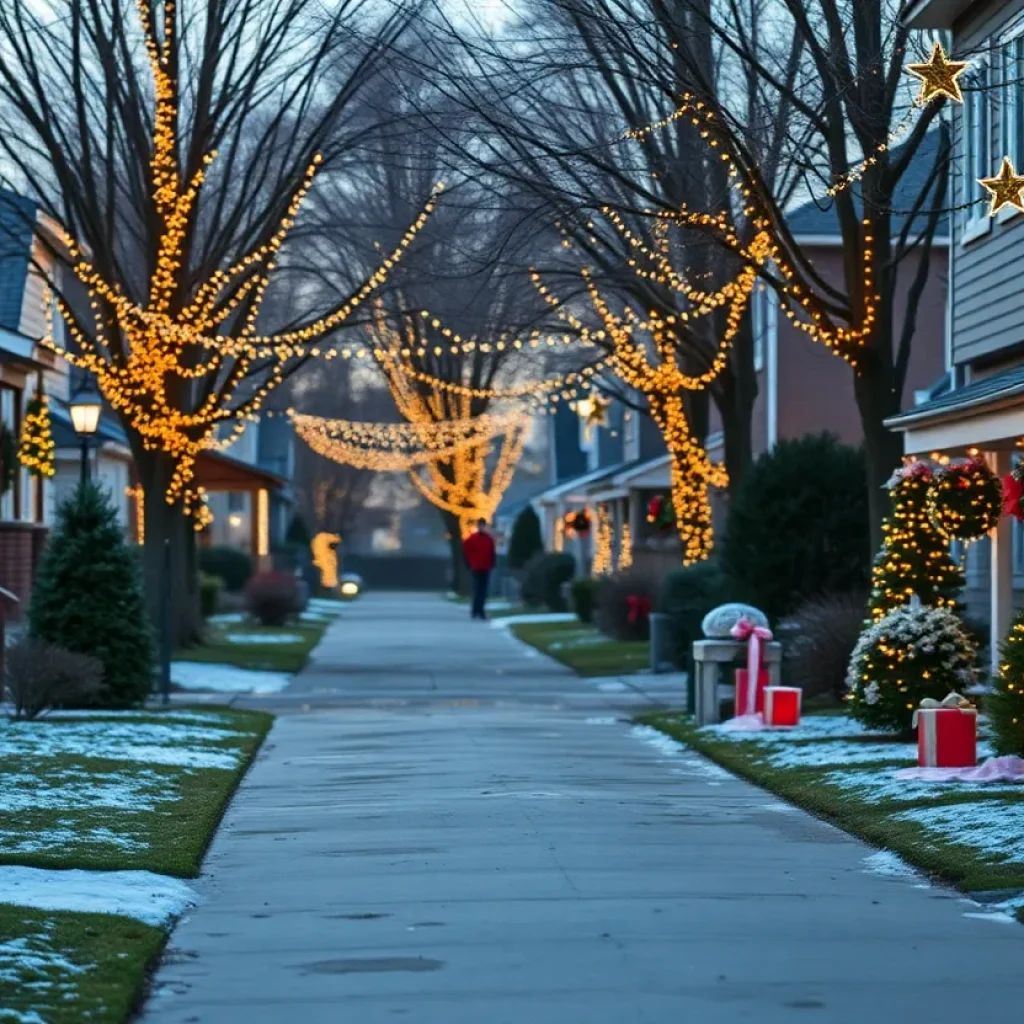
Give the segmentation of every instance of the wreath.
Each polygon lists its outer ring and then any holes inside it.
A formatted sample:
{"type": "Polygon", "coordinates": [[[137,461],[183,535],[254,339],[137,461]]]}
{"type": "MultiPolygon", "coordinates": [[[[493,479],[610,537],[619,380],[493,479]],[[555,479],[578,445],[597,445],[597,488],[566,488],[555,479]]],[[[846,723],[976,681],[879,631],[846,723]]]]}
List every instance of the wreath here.
{"type": "Polygon", "coordinates": [[[936,472],[928,492],[927,509],[929,517],[936,528],[949,537],[960,540],[974,540],[986,534],[997,525],[1003,509],[1003,496],[999,481],[982,458],[976,457],[968,461],[948,464],[936,472]]]}
{"type": "Polygon", "coordinates": [[[581,510],[574,515],[569,521],[570,528],[578,535],[585,535],[589,533],[591,526],[591,519],[589,513],[585,510],[581,510]]]}
{"type": "Polygon", "coordinates": [[[647,516],[647,521],[658,530],[665,533],[669,532],[674,528],[676,521],[675,511],[670,500],[662,495],[657,495],[651,499],[648,505],[647,516]]]}

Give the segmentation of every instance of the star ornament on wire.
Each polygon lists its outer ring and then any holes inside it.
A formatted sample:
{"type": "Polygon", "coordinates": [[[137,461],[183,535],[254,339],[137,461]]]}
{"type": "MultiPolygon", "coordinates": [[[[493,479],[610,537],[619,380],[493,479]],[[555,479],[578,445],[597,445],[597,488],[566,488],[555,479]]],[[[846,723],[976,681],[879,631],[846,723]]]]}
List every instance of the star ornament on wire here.
{"type": "Polygon", "coordinates": [[[1012,161],[1007,155],[1003,160],[998,176],[979,180],[979,184],[991,195],[989,216],[994,216],[1005,207],[1011,207],[1024,213],[1024,176],[1017,175],[1012,161]]]}
{"type": "Polygon", "coordinates": [[[935,97],[942,97],[963,104],[963,96],[958,79],[969,68],[969,62],[953,61],[949,60],[941,43],[935,41],[930,59],[926,63],[906,65],[906,71],[922,82],[922,87],[917,99],[918,103],[923,106],[935,97]]]}
{"type": "Polygon", "coordinates": [[[595,428],[608,426],[608,411],[611,404],[609,400],[605,399],[599,394],[592,394],[583,404],[584,421],[585,437],[589,441],[595,428]]]}

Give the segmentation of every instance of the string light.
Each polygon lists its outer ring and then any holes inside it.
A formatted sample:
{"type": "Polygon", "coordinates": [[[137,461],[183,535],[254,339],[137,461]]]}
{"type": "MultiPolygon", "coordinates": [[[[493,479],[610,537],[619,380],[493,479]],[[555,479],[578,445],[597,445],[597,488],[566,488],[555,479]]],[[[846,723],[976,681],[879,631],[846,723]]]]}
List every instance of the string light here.
{"type": "Polygon", "coordinates": [[[633,563],[632,538],[630,526],[628,521],[623,521],[619,544],[619,549],[617,566],[617,570],[621,572],[631,567],[633,563]]]}
{"type": "Polygon", "coordinates": [[[93,373],[105,398],[139,436],[145,449],[166,452],[174,466],[164,499],[195,518],[198,529],[212,521],[202,490],[194,484],[196,458],[202,450],[230,445],[283,378],[292,358],[320,354],[314,343],[343,323],[385,280],[434,209],[441,186],[437,187],[422,211],[393,250],[350,298],[333,312],[298,330],[257,337],[255,326],[276,260],[322,160],[314,155],[270,240],[196,286],[183,304],[180,297],[189,264],[188,230],[207,171],[217,152],[206,153],[192,179],[183,180],[178,167],[179,140],[176,80],[164,55],[173,44],[175,5],[166,3],[159,33],[151,20],[147,2],[136,3],[156,95],[150,168],[153,206],[160,227],[155,261],[143,304],[130,301],[120,283],[108,280],[88,261],[74,239],[65,237],[75,276],[88,292],[94,328],[91,338],[79,327],[76,316],[59,296],[56,304],[73,343],[66,348],[56,343],[50,322],[45,343],[72,364],[93,373]],[[255,360],[274,360],[266,380],[254,388],[249,375],[255,360]],[[217,332],[246,303],[246,312],[233,337],[217,332]],[[234,421],[230,438],[217,438],[217,429],[234,421]],[[190,396],[197,393],[205,395],[192,406],[190,396]]]}
{"type": "Polygon", "coordinates": [[[145,497],[144,490],[141,484],[136,484],[125,488],[125,495],[133,500],[136,539],[136,543],[140,545],[144,544],[145,536],[145,497]]]}
{"type": "Polygon", "coordinates": [[[597,527],[595,532],[594,549],[592,564],[592,575],[596,577],[611,574],[613,567],[613,556],[612,545],[613,539],[611,522],[606,506],[602,504],[597,507],[597,527]]]}
{"type": "Polygon", "coordinates": [[[55,458],[56,446],[53,438],[48,396],[40,393],[31,400],[27,408],[23,424],[18,452],[18,460],[33,476],[51,478],[56,474],[55,458]]]}

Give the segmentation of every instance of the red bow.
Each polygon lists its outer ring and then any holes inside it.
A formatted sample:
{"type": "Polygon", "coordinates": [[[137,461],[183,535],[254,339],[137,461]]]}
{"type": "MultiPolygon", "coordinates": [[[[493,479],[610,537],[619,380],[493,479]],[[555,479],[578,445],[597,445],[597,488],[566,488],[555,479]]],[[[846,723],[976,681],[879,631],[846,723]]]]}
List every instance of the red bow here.
{"type": "Polygon", "coordinates": [[[644,596],[630,595],[626,599],[628,613],[627,620],[630,625],[636,625],[645,620],[649,617],[652,605],[650,598],[644,596]]]}
{"type": "Polygon", "coordinates": [[[1024,511],[1021,506],[1021,500],[1024,496],[1024,486],[1015,474],[1011,473],[1002,478],[1002,513],[1015,518],[1019,521],[1024,522],[1024,511]]]}

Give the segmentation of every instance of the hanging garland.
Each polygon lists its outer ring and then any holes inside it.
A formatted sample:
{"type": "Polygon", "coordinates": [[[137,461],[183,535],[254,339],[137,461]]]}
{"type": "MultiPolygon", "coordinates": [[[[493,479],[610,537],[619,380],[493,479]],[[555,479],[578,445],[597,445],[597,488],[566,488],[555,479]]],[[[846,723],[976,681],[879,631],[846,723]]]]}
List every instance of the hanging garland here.
{"type": "Polygon", "coordinates": [[[676,521],[675,511],[671,501],[663,495],[657,495],[649,502],[647,512],[647,522],[655,527],[659,532],[668,533],[675,527],[676,521]]]}
{"type": "Polygon", "coordinates": [[[6,494],[11,488],[14,481],[16,465],[16,452],[12,428],[0,422],[0,495],[6,494]]]}
{"type": "Polygon", "coordinates": [[[934,526],[950,538],[969,541],[983,536],[996,526],[1002,512],[1002,496],[999,482],[983,459],[976,457],[966,462],[951,463],[936,472],[927,496],[927,512],[934,526]]]}
{"type": "Polygon", "coordinates": [[[39,394],[31,400],[28,406],[23,426],[17,460],[33,475],[39,477],[53,477],[56,471],[55,462],[55,444],[53,440],[48,399],[46,395],[39,394]]]}

